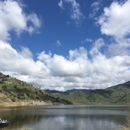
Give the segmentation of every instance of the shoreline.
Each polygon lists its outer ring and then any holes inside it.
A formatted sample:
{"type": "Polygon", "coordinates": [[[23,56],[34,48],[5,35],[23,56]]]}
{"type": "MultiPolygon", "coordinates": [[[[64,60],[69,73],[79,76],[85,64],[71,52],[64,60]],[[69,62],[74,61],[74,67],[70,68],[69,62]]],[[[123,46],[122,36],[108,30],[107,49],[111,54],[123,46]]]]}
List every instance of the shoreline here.
{"type": "MultiPolygon", "coordinates": [[[[57,102],[52,103],[51,101],[45,101],[47,102],[43,101],[36,101],[30,100],[32,101],[25,101],[11,102],[0,102],[0,107],[13,107],[28,106],[39,106],[46,105],[44,106],[49,105],[68,105],[66,104],[65,104],[57,102]]],[[[120,105],[119,106],[121,105],[126,106],[130,106],[130,104],[86,104],[74,103],[70,105],[102,105],[100,106],[105,105],[118,105],[116,106],[120,105]]]]}
{"type": "MultiPolygon", "coordinates": [[[[39,101],[23,101],[21,102],[0,102],[0,106],[3,107],[11,107],[24,106],[37,106],[40,105],[38,106],[43,105],[53,105],[56,103],[53,104],[52,102],[48,101],[49,102],[39,101]]],[[[57,102],[57,104],[58,104],[58,103],[57,102]]]]}

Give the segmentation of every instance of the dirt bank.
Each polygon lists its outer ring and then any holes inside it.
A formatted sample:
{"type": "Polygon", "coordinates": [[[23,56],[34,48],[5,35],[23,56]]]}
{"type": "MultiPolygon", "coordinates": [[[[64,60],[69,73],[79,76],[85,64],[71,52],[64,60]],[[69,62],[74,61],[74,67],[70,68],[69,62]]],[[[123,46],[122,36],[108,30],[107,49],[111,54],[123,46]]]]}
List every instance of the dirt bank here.
{"type": "Polygon", "coordinates": [[[22,106],[30,106],[43,105],[53,105],[52,102],[48,101],[49,102],[39,101],[25,101],[23,102],[0,102],[0,106],[3,107],[9,107],[22,106]]]}

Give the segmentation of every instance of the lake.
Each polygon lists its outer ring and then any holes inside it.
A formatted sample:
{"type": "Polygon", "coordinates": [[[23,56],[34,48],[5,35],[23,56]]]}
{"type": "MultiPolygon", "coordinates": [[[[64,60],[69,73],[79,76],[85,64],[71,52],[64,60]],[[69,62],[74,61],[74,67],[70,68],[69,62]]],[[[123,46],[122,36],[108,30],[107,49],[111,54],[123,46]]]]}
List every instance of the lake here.
{"type": "Polygon", "coordinates": [[[0,108],[0,118],[9,120],[10,122],[9,126],[2,128],[0,128],[0,130],[119,130],[125,124],[126,124],[128,119],[130,119],[130,106],[124,105],[64,105],[62,106],[43,106],[23,107],[16,107],[0,108]]]}

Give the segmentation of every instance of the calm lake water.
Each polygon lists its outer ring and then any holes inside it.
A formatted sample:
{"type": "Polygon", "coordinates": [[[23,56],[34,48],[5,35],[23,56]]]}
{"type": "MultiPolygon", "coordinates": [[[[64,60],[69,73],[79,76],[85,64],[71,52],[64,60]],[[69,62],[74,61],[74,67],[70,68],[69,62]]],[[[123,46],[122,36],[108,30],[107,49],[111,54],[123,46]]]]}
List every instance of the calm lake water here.
{"type": "Polygon", "coordinates": [[[63,106],[44,106],[26,107],[22,107],[4,108],[0,108],[0,118],[9,120],[10,122],[9,126],[2,128],[0,128],[0,130],[119,130],[123,125],[127,123],[127,119],[130,119],[130,106],[122,105],[123,106],[117,105],[67,105],[63,106]]]}

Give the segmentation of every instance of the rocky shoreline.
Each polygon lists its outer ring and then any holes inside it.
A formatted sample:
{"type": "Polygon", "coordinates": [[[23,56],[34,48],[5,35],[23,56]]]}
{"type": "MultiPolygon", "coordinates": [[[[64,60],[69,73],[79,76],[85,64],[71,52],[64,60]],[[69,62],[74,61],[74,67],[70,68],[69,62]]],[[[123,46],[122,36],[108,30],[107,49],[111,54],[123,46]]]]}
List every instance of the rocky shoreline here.
{"type": "Polygon", "coordinates": [[[25,101],[23,102],[0,102],[0,106],[3,107],[10,107],[23,106],[31,106],[44,105],[63,105],[65,104],[61,104],[54,102],[56,103],[49,102],[51,101],[46,102],[42,101],[25,101]]]}

